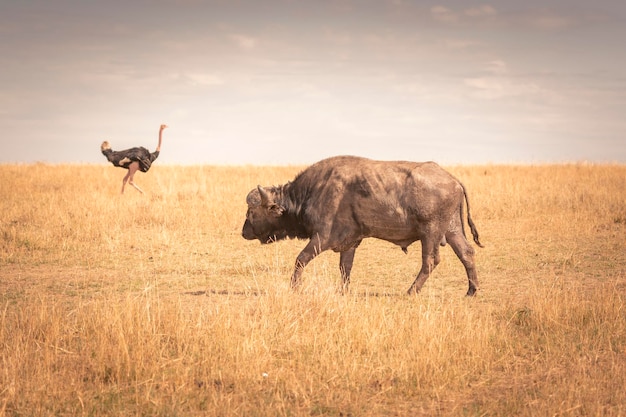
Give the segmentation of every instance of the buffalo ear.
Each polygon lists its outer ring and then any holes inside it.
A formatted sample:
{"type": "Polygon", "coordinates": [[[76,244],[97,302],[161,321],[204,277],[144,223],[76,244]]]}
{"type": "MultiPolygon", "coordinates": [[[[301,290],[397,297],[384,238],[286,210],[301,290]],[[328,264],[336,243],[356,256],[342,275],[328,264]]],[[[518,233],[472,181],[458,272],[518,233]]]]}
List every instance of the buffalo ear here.
{"type": "Polygon", "coordinates": [[[268,208],[270,213],[277,217],[281,216],[283,214],[284,210],[284,208],[278,204],[272,203],[268,208]]]}

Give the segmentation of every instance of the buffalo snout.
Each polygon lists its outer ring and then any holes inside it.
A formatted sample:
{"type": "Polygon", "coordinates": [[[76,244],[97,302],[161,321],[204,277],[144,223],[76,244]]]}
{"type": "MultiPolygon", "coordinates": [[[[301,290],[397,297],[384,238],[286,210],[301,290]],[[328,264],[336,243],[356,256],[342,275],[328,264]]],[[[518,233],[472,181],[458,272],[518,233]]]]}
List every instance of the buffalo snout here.
{"type": "Polygon", "coordinates": [[[247,240],[253,240],[258,238],[255,234],[253,229],[252,226],[248,220],[246,220],[243,227],[242,232],[242,236],[247,240]]]}

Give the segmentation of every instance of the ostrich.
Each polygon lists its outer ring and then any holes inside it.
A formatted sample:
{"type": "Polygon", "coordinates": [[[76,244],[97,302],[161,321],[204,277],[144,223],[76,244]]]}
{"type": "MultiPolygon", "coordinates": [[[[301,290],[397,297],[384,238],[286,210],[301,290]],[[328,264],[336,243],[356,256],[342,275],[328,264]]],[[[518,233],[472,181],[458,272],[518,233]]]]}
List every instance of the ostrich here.
{"type": "Polygon", "coordinates": [[[150,168],[152,163],[156,160],[159,155],[162,141],[162,132],[168,125],[162,124],[159,130],[159,138],[156,150],[152,153],[147,149],[143,147],[136,147],[120,151],[113,151],[108,141],[104,141],[101,146],[101,152],[106,156],[107,160],[117,167],[125,168],[129,171],[123,179],[121,194],[123,194],[126,183],[128,182],[143,195],[143,191],[134,183],[134,174],[139,170],[146,173],[150,168]]]}

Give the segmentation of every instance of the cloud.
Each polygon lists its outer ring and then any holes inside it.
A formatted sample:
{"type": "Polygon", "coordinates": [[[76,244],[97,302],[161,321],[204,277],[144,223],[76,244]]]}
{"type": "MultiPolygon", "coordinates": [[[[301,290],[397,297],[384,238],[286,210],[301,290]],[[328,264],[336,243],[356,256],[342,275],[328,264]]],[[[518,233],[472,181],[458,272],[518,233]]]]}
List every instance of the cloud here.
{"type": "Polygon", "coordinates": [[[496,100],[511,97],[515,97],[544,95],[545,91],[535,82],[531,80],[524,79],[524,77],[515,76],[510,73],[507,63],[502,60],[497,59],[489,62],[485,65],[485,70],[488,74],[481,77],[464,78],[464,85],[470,88],[470,95],[475,98],[486,100],[496,100]]]}
{"type": "Polygon", "coordinates": [[[575,18],[567,16],[562,16],[551,14],[541,14],[528,18],[528,23],[532,26],[540,29],[549,30],[555,30],[566,29],[570,27],[574,26],[579,22],[575,18]]]}
{"type": "Polygon", "coordinates": [[[234,34],[230,36],[240,48],[245,49],[253,49],[257,46],[258,42],[258,39],[256,38],[240,34],[234,34]]]}
{"type": "Polygon", "coordinates": [[[492,73],[495,74],[505,74],[508,72],[508,68],[507,63],[501,60],[494,60],[487,63],[487,70],[492,73]]]}
{"type": "Polygon", "coordinates": [[[454,10],[444,6],[439,5],[431,7],[430,12],[433,19],[439,22],[449,24],[480,19],[492,18],[498,15],[497,10],[492,6],[488,4],[481,5],[462,10],[454,10]]]}
{"type": "Polygon", "coordinates": [[[224,80],[216,75],[207,73],[188,73],[183,76],[190,80],[194,85],[211,86],[220,85],[224,84],[224,80]]]}
{"type": "Polygon", "coordinates": [[[496,9],[487,4],[472,8],[465,10],[464,15],[471,17],[480,17],[493,16],[497,15],[496,9]]]}
{"type": "Polygon", "coordinates": [[[584,11],[575,11],[565,8],[557,9],[539,8],[530,6],[519,11],[506,10],[502,13],[491,4],[480,4],[480,5],[463,8],[459,7],[455,8],[441,5],[435,5],[430,8],[430,18],[436,22],[447,25],[488,25],[496,27],[520,27],[530,30],[552,31],[565,30],[585,25],[596,25],[605,23],[610,20],[609,16],[600,12],[584,11]]]}
{"type": "Polygon", "coordinates": [[[453,50],[461,50],[474,47],[481,45],[482,43],[474,40],[464,39],[447,39],[442,41],[445,48],[453,50]]]}
{"type": "Polygon", "coordinates": [[[612,20],[610,16],[604,13],[591,11],[576,11],[569,9],[554,9],[535,8],[511,16],[510,23],[515,24],[520,24],[524,27],[534,30],[551,31],[567,30],[578,27],[588,25],[594,26],[606,24],[612,20]]]}
{"type": "Polygon", "coordinates": [[[443,6],[433,6],[430,10],[432,18],[438,22],[447,23],[455,23],[459,21],[459,15],[450,9],[443,6]]]}

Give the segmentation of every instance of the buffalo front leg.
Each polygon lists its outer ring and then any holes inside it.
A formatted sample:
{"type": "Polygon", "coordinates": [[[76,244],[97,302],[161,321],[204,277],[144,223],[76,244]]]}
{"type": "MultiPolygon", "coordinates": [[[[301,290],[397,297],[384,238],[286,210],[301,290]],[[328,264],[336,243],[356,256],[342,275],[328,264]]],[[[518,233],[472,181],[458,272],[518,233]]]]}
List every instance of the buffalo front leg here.
{"type": "Polygon", "coordinates": [[[350,276],[356,249],[355,247],[340,253],[340,269],[342,281],[341,293],[344,294],[348,291],[350,280],[350,276]]]}
{"type": "Polygon", "coordinates": [[[317,235],[311,239],[305,247],[300,253],[296,259],[294,271],[291,280],[291,285],[292,289],[296,289],[300,286],[301,282],[301,277],[304,267],[320,253],[326,249],[322,249],[319,237],[317,235]]]}
{"type": "Polygon", "coordinates": [[[422,266],[418,275],[408,291],[408,295],[413,295],[419,293],[419,292],[431,273],[440,262],[439,245],[441,239],[422,239],[422,266]]]}

